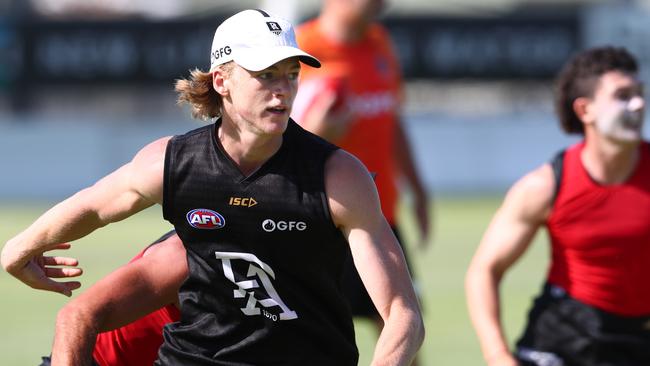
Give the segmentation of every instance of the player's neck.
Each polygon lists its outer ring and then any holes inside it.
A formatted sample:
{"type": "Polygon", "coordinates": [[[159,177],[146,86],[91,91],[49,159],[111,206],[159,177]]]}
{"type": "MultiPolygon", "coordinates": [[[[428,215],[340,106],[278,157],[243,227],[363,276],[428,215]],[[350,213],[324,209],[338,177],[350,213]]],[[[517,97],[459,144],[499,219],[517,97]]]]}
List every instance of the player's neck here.
{"type": "Polygon", "coordinates": [[[258,134],[238,126],[231,122],[223,121],[216,131],[216,136],[224,151],[236,165],[244,176],[248,176],[255,172],[259,168],[278,151],[282,144],[282,136],[258,134]]]}
{"type": "Polygon", "coordinates": [[[634,172],[640,157],[639,143],[622,144],[605,141],[596,141],[593,139],[586,139],[585,146],[582,152],[581,157],[582,164],[593,179],[602,184],[618,184],[623,183],[629,179],[634,172]]]}

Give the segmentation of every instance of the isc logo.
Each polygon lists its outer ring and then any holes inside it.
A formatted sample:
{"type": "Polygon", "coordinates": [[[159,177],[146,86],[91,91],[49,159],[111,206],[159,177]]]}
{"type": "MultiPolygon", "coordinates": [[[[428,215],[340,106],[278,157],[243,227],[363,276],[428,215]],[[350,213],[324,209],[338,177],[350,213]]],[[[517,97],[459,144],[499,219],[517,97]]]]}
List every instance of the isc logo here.
{"type": "Polygon", "coordinates": [[[225,227],[225,221],[224,217],[220,214],[214,211],[208,209],[204,209],[200,208],[189,211],[186,216],[188,222],[192,227],[200,229],[219,229],[225,227]]]}
{"type": "Polygon", "coordinates": [[[250,207],[254,206],[258,203],[254,198],[250,197],[245,198],[239,197],[230,197],[229,201],[229,205],[234,206],[239,206],[250,207]]]}

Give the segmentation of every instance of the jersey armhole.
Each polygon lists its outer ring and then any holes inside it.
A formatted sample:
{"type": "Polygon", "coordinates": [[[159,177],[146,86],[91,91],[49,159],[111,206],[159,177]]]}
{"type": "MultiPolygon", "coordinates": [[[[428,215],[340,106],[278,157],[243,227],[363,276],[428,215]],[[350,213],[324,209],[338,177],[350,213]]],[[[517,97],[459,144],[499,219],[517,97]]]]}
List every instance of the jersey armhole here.
{"type": "Polygon", "coordinates": [[[329,202],[329,196],[326,187],[326,181],[325,166],[332,157],[340,148],[336,147],[325,153],[321,180],[322,184],[321,201],[323,212],[325,219],[329,222],[331,226],[334,230],[339,230],[335,223],[331,212],[331,208],[329,202]]]}
{"type": "Polygon", "coordinates": [[[551,166],[553,171],[554,177],[554,191],[552,201],[553,206],[559,194],[561,184],[563,171],[563,167],[564,157],[567,150],[561,150],[552,158],[551,162],[551,166]]]}
{"type": "Polygon", "coordinates": [[[170,207],[172,201],[170,196],[172,191],[171,183],[172,177],[172,171],[171,171],[173,155],[171,151],[174,137],[172,137],[168,142],[166,148],[164,165],[163,184],[163,199],[162,208],[163,218],[168,221],[172,220],[171,214],[173,211],[172,207],[170,207]]]}

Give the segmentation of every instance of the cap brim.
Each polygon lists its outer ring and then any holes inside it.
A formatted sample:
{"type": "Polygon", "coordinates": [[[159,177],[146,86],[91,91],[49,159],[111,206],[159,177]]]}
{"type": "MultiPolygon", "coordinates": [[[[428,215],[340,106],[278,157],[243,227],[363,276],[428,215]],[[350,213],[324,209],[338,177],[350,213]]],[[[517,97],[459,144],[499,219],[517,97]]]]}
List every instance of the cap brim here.
{"type": "Polygon", "coordinates": [[[250,71],[260,71],[265,69],[280,61],[293,57],[298,57],[301,62],[316,68],[322,67],[320,61],[307,53],[295,47],[287,46],[276,46],[265,48],[252,48],[238,49],[233,59],[240,66],[250,71]]]}

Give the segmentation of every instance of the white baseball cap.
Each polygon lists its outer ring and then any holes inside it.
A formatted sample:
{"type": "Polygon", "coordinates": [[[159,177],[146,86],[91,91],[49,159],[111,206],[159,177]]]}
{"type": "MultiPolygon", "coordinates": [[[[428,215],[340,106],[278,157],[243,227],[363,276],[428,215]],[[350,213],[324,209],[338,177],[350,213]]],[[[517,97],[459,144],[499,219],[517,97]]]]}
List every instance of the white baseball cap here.
{"type": "Polygon", "coordinates": [[[210,57],[210,72],[214,71],[218,65],[231,61],[250,71],[259,71],[265,69],[278,62],[290,57],[298,57],[301,62],[313,67],[321,67],[320,62],[314,57],[299,49],[295,37],[292,25],[285,19],[271,15],[264,11],[256,9],[241,11],[222,22],[216,30],[214,35],[210,57]]]}

